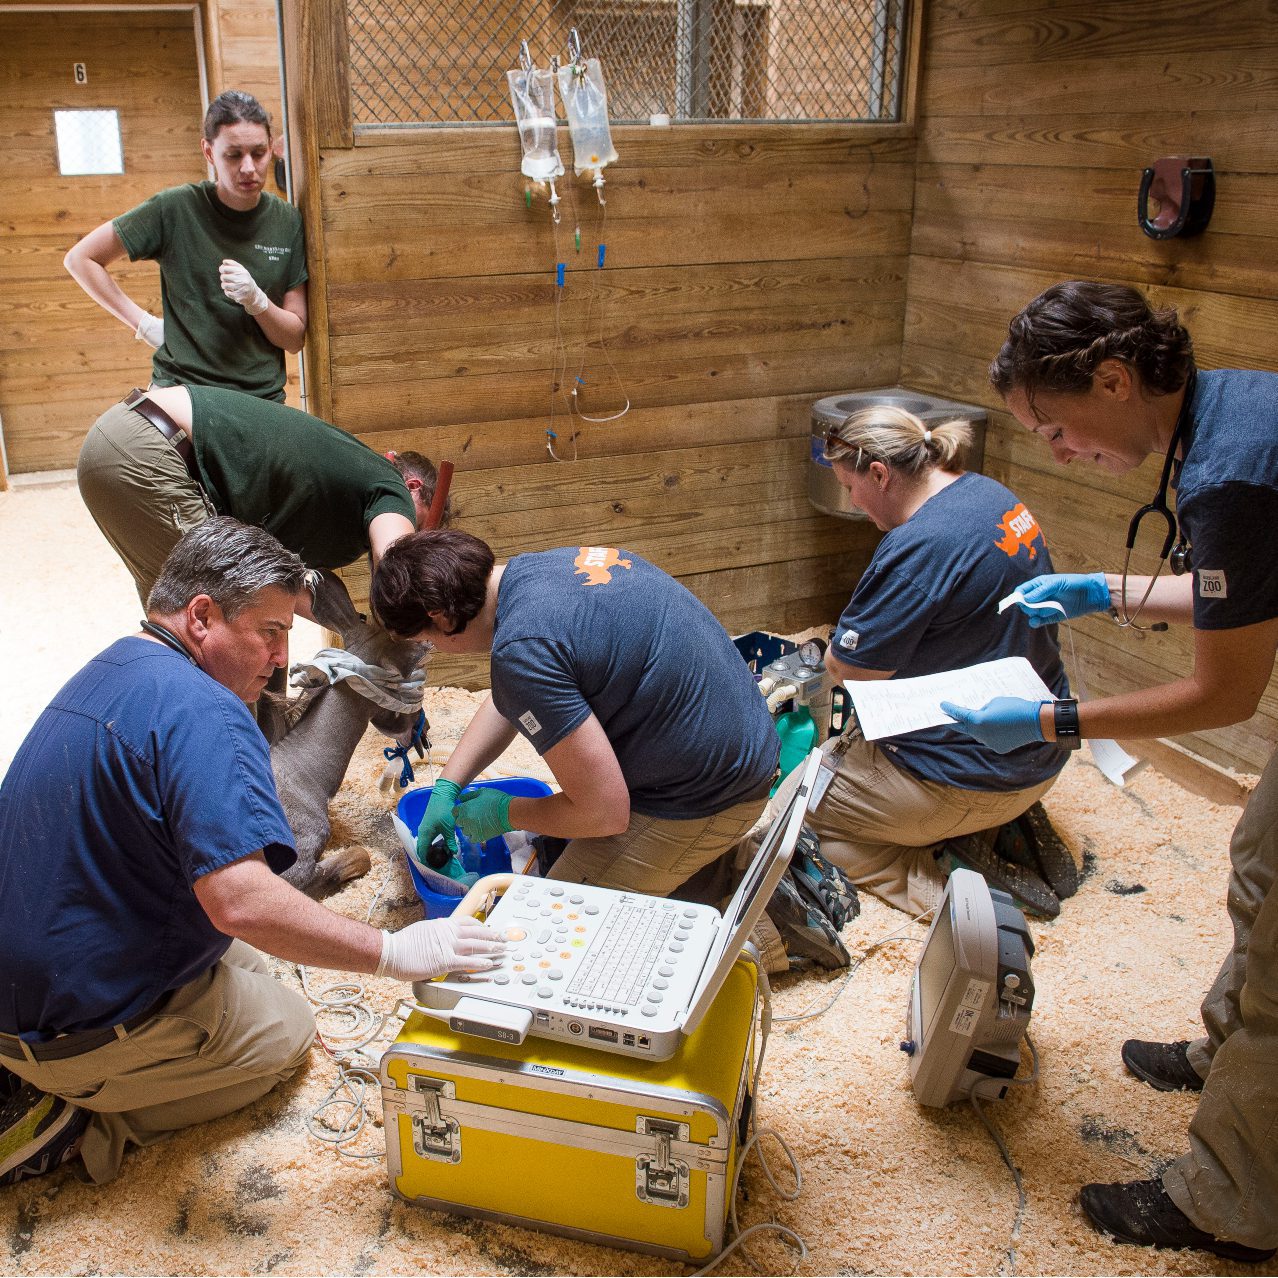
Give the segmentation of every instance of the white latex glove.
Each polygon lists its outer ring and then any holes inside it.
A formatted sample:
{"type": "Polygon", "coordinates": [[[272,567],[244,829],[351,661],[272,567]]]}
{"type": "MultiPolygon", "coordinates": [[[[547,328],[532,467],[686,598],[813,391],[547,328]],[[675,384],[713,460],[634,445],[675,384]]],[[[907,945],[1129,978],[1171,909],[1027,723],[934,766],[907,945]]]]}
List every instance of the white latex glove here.
{"type": "Polygon", "coordinates": [[[382,956],[374,975],[409,981],[429,979],[453,971],[485,971],[497,966],[499,958],[505,951],[505,943],[497,932],[471,918],[450,918],[417,921],[394,933],[383,930],[382,956]]]}
{"type": "Polygon", "coordinates": [[[144,342],[152,348],[157,349],[164,343],[164,332],[163,319],[144,311],[135,331],[135,340],[144,342]]]}
{"type": "Polygon", "coordinates": [[[252,316],[258,315],[267,309],[270,301],[246,268],[237,262],[229,259],[222,261],[219,268],[219,276],[222,290],[229,299],[238,303],[252,316]]]}

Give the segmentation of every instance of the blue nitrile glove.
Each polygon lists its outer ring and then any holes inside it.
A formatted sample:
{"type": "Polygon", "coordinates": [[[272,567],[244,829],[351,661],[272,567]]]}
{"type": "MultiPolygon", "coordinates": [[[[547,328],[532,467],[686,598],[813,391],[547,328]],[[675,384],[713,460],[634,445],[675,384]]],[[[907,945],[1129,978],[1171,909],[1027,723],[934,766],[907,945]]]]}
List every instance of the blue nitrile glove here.
{"type": "Polygon", "coordinates": [[[456,810],[457,823],[466,838],[473,843],[479,844],[512,830],[508,814],[512,796],[496,788],[490,787],[472,791],[462,796],[456,810]]]}
{"type": "Polygon", "coordinates": [[[435,837],[442,835],[449,850],[455,854],[459,851],[455,831],[454,806],[461,787],[451,780],[441,779],[435,783],[418,831],[415,858],[420,866],[428,866],[428,849],[435,837]]]}
{"type": "MultiPolygon", "coordinates": [[[[1066,618],[1074,618],[1108,610],[1111,605],[1109,590],[1104,572],[1087,574],[1051,574],[1038,576],[1024,583],[1019,590],[1026,604],[1055,602],[1063,606],[1066,618]]],[[[1033,629],[1058,623],[1062,618],[1054,609],[1025,608],[1018,602],[1033,629]]]]}
{"type": "Polygon", "coordinates": [[[1040,721],[1040,706],[1046,703],[1012,697],[1003,696],[994,698],[979,710],[968,709],[947,701],[940,702],[940,708],[954,719],[963,732],[1003,755],[1022,746],[1044,741],[1040,721]]]}

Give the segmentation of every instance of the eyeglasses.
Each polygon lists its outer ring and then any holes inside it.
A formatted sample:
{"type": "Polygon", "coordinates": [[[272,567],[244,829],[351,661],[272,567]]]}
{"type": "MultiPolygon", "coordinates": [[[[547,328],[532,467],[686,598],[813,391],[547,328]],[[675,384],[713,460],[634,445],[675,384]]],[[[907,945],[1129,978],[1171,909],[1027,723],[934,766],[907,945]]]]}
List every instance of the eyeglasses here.
{"type": "Polygon", "coordinates": [[[838,428],[833,427],[826,430],[823,442],[823,455],[825,460],[836,460],[834,450],[840,450],[844,452],[850,452],[853,446],[849,444],[838,435],[838,428]]]}

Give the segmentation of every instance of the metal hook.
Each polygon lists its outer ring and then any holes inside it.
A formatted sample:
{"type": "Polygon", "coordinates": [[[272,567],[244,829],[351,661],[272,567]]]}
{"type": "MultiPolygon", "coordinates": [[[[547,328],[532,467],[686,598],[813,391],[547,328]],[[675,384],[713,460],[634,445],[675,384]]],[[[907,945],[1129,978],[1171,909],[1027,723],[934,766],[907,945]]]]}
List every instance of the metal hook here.
{"type": "Polygon", "coordinates": [[[570,29],[568,40],[568,50],[571,61],[575,64],[580,63],[582,50],[581,41],[577,28],[575,26],[570,29]]]}
{"type": "Polygon", "coordinates": [[[527,40],[522,40],[520,46],[520,65],[522,70],[526,73],[531,72],[533,65],[527,40]]]}

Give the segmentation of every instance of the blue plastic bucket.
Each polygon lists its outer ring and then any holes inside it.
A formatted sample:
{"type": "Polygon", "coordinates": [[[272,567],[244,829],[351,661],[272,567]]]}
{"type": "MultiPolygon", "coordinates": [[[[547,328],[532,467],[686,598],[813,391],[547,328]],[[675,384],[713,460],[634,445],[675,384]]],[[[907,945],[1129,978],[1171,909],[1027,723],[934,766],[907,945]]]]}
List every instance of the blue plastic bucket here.
{"type": "MultiPolygon", "coordinates": [[[[410,851],[416,844],[416,835],[432,793],[432,786],[407,791],[398,801],[395,824],[405,848],[407,864],[416,890],[424,905],[426,916],[432,918],[449,916],[460,899],[462,889],[455,895],[437,892],[427,883],[410,851]]],[[[508,872],[512,869],[510,854],[505,839],[499,836],[476,845],[467,840],[457,828],[459,855],[465,870],[483,875],[508,872]]],[[[463,794],[482,788],[494,788],[516,797],[543,797],[552,794],[551,788],[539,780],[528,777],[513,777],[472,783],[463,790],[463,794]]]]}

